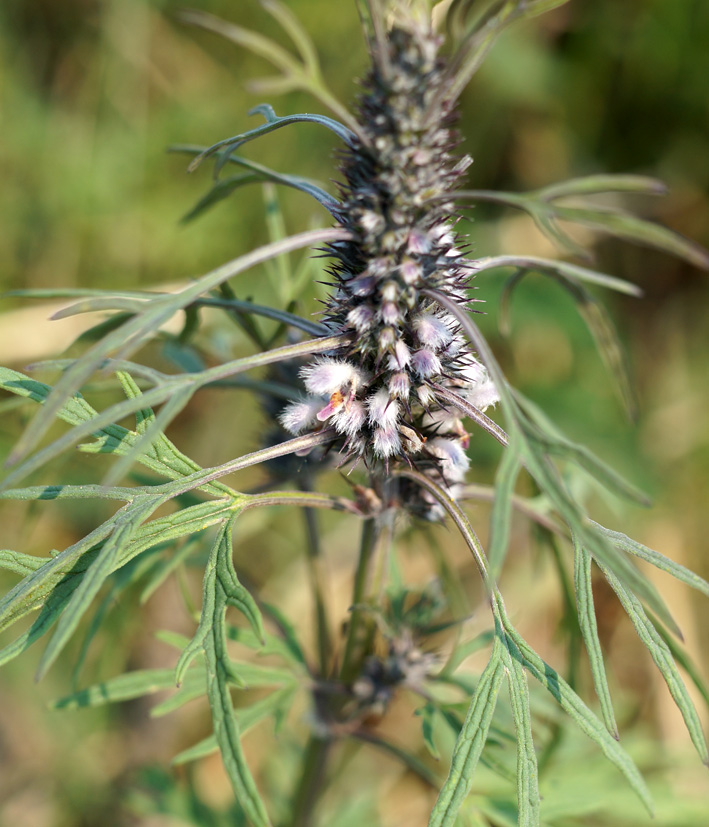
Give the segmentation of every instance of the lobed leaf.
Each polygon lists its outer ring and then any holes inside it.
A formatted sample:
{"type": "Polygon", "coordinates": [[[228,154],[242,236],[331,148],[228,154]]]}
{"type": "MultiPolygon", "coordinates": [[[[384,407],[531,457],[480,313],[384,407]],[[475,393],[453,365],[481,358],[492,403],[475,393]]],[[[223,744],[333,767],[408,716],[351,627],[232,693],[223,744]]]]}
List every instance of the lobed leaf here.
{"type": "Polygon", "coordinates": [[[450,827],[454,824],[461,805],[471,789],[474,772],[483,750],[499,695],[499,689],[505,674],[503,662],[502,645],[496,637],[490,659],[479,680],[468,710],[466,718],[455,745],[450,771],[440,791],[428,822],[429,827],[450,827]]]}
{"type": "Polygon", "coordinates": [[[203,642],[207,666],[207,691],[211,709],[215,736],[221,752],[224,765],[234,790],[237,800],[243,808],[249,820],[257,827],[269,827],[270,821],[265,807],[246,762],[241,745],[241,737],[229,689],[231,671],[228,666],[224,618],[228,602],[228,593],[218,576],[220,557],[223,552],[225,532],[221,532],[216,544],[205,574],[204,592],[207,603],[202,609],[206,624],[206,632],[203,642]]]}
{"type": "Polygon", "coordinates": [[[551,694],[570,717],[574,720],[581,730],[599,746],[605,755],[625,776],[632,788],[643,802],[651,815],[653,810],[650,794],[642,777],[632,760],[608,732],[603,724],[559,674],[536,653],[510,624],[499,597],[495,600],[495,609],[498,613],[507,636],[508,646],[515,646],[516,655],[524,666],[551,694]]]}
{"type": "Polygon", "coordinates": [[[642,495],[586,450],[566,440],[538,409],[510,388],[488,344],[467,312],[451,299],[437,291],[431,290],[425,292],[459,321],[463,330],[475,347],[498,391],[510,438],[516,433],[520,438],[520,452],[523,465],[535,480],[571,533],[575,533],[597,560],[606,562],[623,581],[632,587],[675,633],[679,631],[666,606],[651,583],[600,534],[593,528],[579,504],[573,499],[550,456],[550,447],[554,453],[581,465],[625,496],[635,498],[642,495]]]}
{"type": "Polygon", "coordinates": [[[581,266],[562,261],[531,256],[497,256],[479,259],[475,263],[475,271],[480,272],[507,267],[514,267],[523,272],[531,271],[551,275],[560,280],[566,280],[572,283],[583,282],[594,284],[631,296],[642,296],[642,290],[637,286],[625,280],[581,266]]]}

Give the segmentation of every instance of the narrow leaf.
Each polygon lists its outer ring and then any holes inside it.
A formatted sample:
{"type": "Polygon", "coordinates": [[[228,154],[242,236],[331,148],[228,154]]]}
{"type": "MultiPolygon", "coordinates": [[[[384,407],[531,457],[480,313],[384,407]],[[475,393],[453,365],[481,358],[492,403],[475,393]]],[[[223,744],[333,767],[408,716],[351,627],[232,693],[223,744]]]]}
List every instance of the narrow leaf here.
{"type": "Polygon", "coordinates": [[[4,549],[0,551],[0,569],[5,569],[24,576],[31,574],[38,570],[46,562],[46,558],[37,557],[16,551],[4,549]]]}
{"type": "Polygon", "coordinates": [[[591,566],[591,555],[574,539],[574,583],[579,623],[580,628],[588,654],[595,690],[599,700],[605,725],[611,735],[617,740],[619,739],[606,673],[603,655],[598,634],[592,587],[591,566]]]}
{"type": "Polygon", "coordinates": [[[577,280],[608,288],[627,295],[642,296],[642,290],[637,286],[622,279],[587,268],[561,261],[530,256],[497,256],[495,257],[483,258],[475,262],[475,270],[478,272],[505,267],[515,267],[522,270],[553,274],[558,277],[577,280]]]}
{"type": "Polygon", "coordinates": [[[134,699],[165,690],[175,689],[173,669],[146,669],[128,672],[53,701],[51,707],[57,709],[75,709],[92,707],[134,699]]]}
{"type": "Polygon", "coordinates": [[[696,243],[665,227],[622,211],[613,209],[565,207],[554,205],[554,213],[560,219],[578,223],[625,240],[631,241],[662,250],[685,260],[702,269],[709,269],[709,252],[696,243]]]}
{"type": "Polygon", "coordinates": [[[496,476],[495,493],[490,520],[490,530],[489,561],[493,578],[497,578],[501,572],[509,545],[512,509],[512,499],[516,482],[521,469],[521,464],[517,438],[513,437],[508,448],[503,454],[496,476]]]}
{"type": "Polygon", "coordinates": [[[514,644],[505,637],[502,656],[506,669],[517,742],[517,797],[519,812],[518,823],[520,827],[538,827],[540,816],[540,799],[537,761],[531,727],[531,715],[528,682],[522,666],[523,660],[514,644]]]}
{"type": "Polygon", "coordinates": [[[682,565],[654,550],[636,541],[622,533],[607,528],[597,523],[593,523],[594,527],[606,537],[618,548],[649,563],[659,569],[671,575],[680,581],[709,597],[709,582],[682,565]]]}

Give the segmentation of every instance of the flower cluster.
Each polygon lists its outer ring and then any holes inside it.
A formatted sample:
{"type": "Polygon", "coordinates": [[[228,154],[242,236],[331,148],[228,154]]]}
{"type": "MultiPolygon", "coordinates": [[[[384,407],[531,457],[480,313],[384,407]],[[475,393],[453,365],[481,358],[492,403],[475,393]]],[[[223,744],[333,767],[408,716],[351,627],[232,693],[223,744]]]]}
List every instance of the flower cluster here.
{"type": "MultiPolygon", "coordinates": [[[[345,460],[361,458],[373,472],[402,461],[429,474],[450,489],[462,481],[467,467],[467,435],[459,412],[440,400],[436,389],[445,388],[482,411],[497,400],[495,388],[467,344],[456,320],[435,299],[440,294],[465,307],[471,301],[466,295],[475,265],[466,259],[455,231],[454,189],[472,160],[452,155],[457,139],[452,129],[453,103],[446,95],[444,66],[437,54],[441,41],[433,31],[412,20],[401,22],[388,33],[384,51],[375,54],[374,67],[365,82],[359,110],[360,135],[345,151],[341,169],[344,176],[341,226],[348,230],[352,239],[331,245],[328,251],[335,261],[331,271],[336,287],[326,306],[325,321],[331,331],[349,334],[351,344],[302,368],[301,374],[308,396],[285,409],[280,421],[294,435],[328,424],[339,434],[337,447],[345,460]]],[[[438,516],[432,501],[422,501],[417,511],[431,518],[438,516]]]]}

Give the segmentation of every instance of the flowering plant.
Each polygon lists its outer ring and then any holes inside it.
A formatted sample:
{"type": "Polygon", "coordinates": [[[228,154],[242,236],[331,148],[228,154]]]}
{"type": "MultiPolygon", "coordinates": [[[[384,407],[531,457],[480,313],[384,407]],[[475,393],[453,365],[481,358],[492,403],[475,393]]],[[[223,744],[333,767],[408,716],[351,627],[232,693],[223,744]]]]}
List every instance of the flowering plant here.
{"type": "MultiPolygon", "coordinates": [[[[501,823],[489,798],[481,804],[467,798],[496,733],[515,742],[517,824],[541,824],[533,678],[621,772],[650,810],[650,796],[641,774],[621,746],[595,617],[592,567],[604,574],[664,678],[703,762],[709,759],[700,720],[678,670],[677,627],[659,594],[631,560],[637,556],[709,596],[709,584],[677,563],[590,519],[565,474],[579,468],[619,497],[645,504],[645,497],[586,449],[566,438],[535,405],[511,387],[472,317],[474,274],[498,267],[514,267],[513,286],[526,271],[544,272],[567,288],[582,309],[597,308],[586,283],[634,294],[637,290],[625,281],[562,260],[518,257],[471,258],[468,240],[458,232],[460,201],[495,201],[527,211],[544,231],[574,254],[579,249],[557,222],[570,221],[676,253],[703,267],[708,254],[687,240],[617,209],[567,205],[564,199],[602,192],[657,192],[658,182],[635,175],[579,178],[525,195],[462,189],[471,158],[456,153],[455,115],[458,98],[498,35],[512,23],[562,5],[567,0],[497,0],[491,3],[364,0],[358,4],[371,62],[354,115],[343,109],[325,86],[308,36],[286,6],[274,0],[261,1],[294,41],[300,59],[257,34],[197,12],[184,17],[268,58],[283,74],[280,87],[310,90],[337,118],[306,114],[278,117],[268,104],[255,108],[266,123],[208,147],[175,147],[194,156],[190,169],[214,158],[216,179],[200,210],[253,181],[281,183],[316,198],[335,225],[280,238],[215,270],[175,293],[86,293],[64,313],[115,310],[110,327],[78,358],[47,365],[62,371],[54,388],[7,368],[0,375],[2,389],[42,405],[15,446],[2,497],[29,500],[99,498],[124,504],[78,542],[47,559],[9,550],[0,553],[0,563],[23,577],[0,603],[2,629],[37,611],[34,623],[0,651],[3,663],[17,656],[54,627],[38,668],[40,677],[53,665],[102,589],[119,590],[147,575],[158,580],[206,543],[201,609],[192,639],[170,638],[181,650],[174,670],[138,670],[77,692],[59,702],[63,707],[96,704],[177,687],[169,708],[206,693],[211,709],[213,734],[178,756],[183,763],[220,750],[238,805],[239,819],[267,826],[273,817],[246,760],[240,734],[266,716],[285,719],[301,691],[310,697],[309,734],[291,800],[276,816],[285,823],[309,824],[338,747],[356,740],[386,749],[439,790],[428,824],[501,823]],[[586,646],[600,717],[513,626],[498,584],[509,545],[513,508],[523,508],[557,546],[570,549],[579,635],[586,646]],[[244,513],[276,504],[304,509],[317,640],[314,658],[303,644],[298,626],[239,582],[231,539],[244,513]],[[443,662],[428,639],[461,623],[449,584],[416,589],[402,583],[390,546],[405,519],[415,526],[452,521],[476,562],[491,627],[443,662]],[[202,387],[238,382],[242,373],[269,366],[269,374],[253,383],[273,427],[264,447],[206,470],[184,455],[164,434],[168,425],[202,387]],[[239,321],[260,352],[171,375],[129,360],[179,310],[187,314],[182,340],[190,340],[201,308],[217,307],[239,321]],[[229,281],[253,267],[298,250],[315,248],[329,260],[329,290],[320,322],[237,298],[229,281]],[[310,181],[253,164],[238,153],[247,142],[297,122],[313,122],[334,132],[342,141],[338,198],[310,181]],[[340,640],[332,634],[315,509],[337,510],[362,526],[359,558],[352,577],[351,610],[340,640]],[[378,737],[375,724],[400,688],[420,697],[424,740],[432,751],[434,724],[454,734],[448,776],[440,780],[415,756],[378,737]],[[476,493],[468,483],[470,437],[480,431],[505,447],[495,480],[488,549],[484,551],[463,506],[476,493]],[[102,485],[15,485],[77,444],[81,450],[117,458],[102,485]],[[99,412],[79,393],[97,370],[116,376],[126,398],[99,412]],[[236,490],[222,478],[267,463],[270,479],[255,491],[236,490]],[[466,653],[489,648],[486,666],[473,677],[456,672],[466,653]],[[346,472],[352,495],[322,493],[316,479],[346,472]],[[231,654],[229,640],[277,658],[277,667],[231,654]],[[235,705],[233,692],[247,685],[272,689],[251,705],[235,705]],[[519,499],[514,490],[524,472],[543,504],[519,499]],[[280,323],[273,342],[266,342],[252,319],[262,316],[280,323]],[[56,417],[71,428],[42,449],[38,446],[56,417]],[[503,685],[508,686],[510,714],[497,708],[503,685]],[[218,177],[229,163],[246,170],[230,178],[218,177]],[[132,469],[139,462],[154,475],[142,482],[132,469]],[[247,625],[234,622],[230,608],[241,613],[247,625]],[[134,428],[117,424],[134,415],[134,428]],[[504,428],[489,416],[496,407],[504,428]],[[175,511],[155,513],[172,502],[175,511]]],[[[608,319],[588,314],[601,341],[609,336],[608,319]]]]}

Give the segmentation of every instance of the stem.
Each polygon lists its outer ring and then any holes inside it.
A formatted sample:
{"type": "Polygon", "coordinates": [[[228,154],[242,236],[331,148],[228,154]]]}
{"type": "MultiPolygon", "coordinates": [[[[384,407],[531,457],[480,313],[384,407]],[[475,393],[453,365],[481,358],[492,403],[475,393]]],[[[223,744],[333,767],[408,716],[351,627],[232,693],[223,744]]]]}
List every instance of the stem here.
{"type": "Polygon", "coordinates": [[[365,599],[370,580],[372,564],[380,532],[380,528],[376,518],[370,518],[363,523],[359,556],[352,596],[352,611],[339,678],[346,684],[351,683],[360,672],[362,662],[366,653],[367,643],[372,631],[372,616],[361,607],[365,599]]]}
{"type": "Polygon", "coordinates": [[[296,789],[292,810],[293,817],[289,827],[309,827],[313,811],[317,802],[320,790],[325,779],[325,769],[329,753],[333,742],[332,738],[322,738],[312,733],[305,749],[302,773],[296,789]]]}
{"type": "MultiPolygon", "coordinates": [[[[304,507],[303,511],[307,540],[307,558],[308,570],[315,611],[315,621],[318,656],[319,676],[327,679],[332,650],[332,643],[330,635],[330,627],[325,599],[324,578],[323,574],[319,527],[317,513],[312,509],[304,507]]],[[[300,482],[299,486],[305,493],[313,491],[310,480],[306,478],[300,482]]]]}

